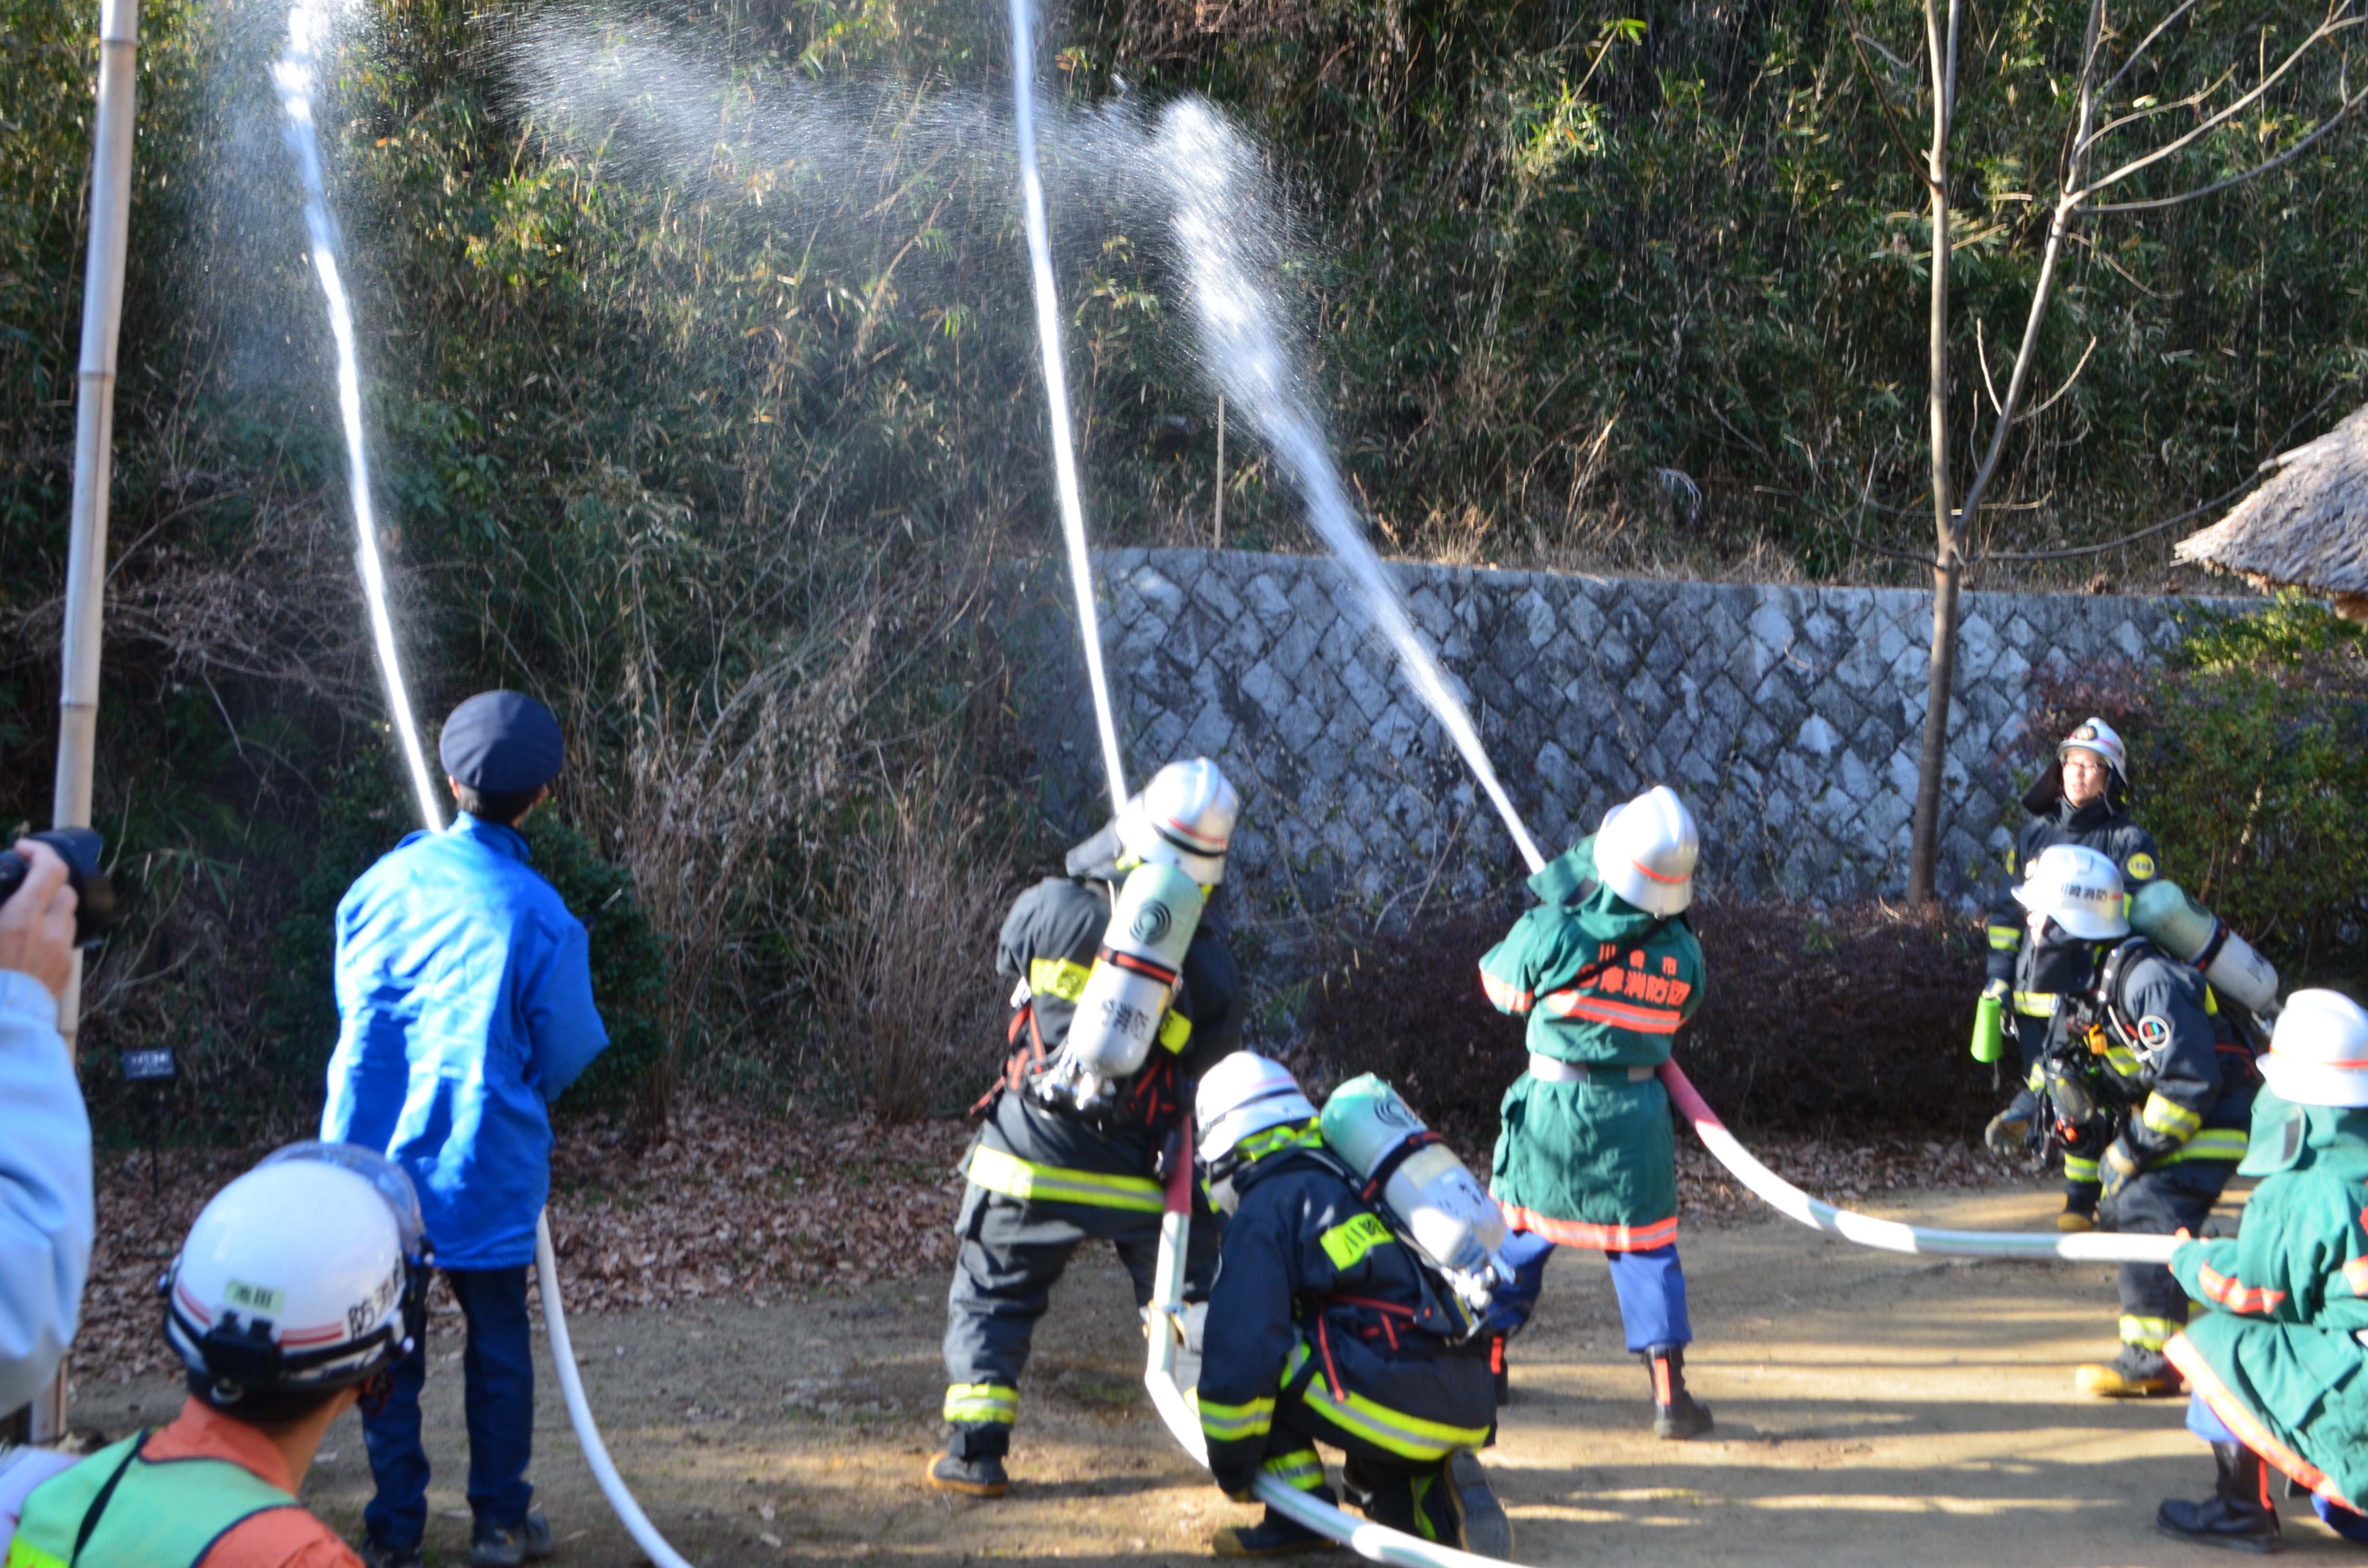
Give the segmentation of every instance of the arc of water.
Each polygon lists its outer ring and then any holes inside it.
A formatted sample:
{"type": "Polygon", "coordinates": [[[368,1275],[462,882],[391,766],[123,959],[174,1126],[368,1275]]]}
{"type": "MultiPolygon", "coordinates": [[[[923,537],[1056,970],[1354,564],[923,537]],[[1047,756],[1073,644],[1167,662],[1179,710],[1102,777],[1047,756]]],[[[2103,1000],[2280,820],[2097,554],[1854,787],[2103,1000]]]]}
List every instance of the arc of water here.
{"type": "Polygon", "coordinates": [[[1016,131],[1026,233],[1042,372],[1047,391],[1058,503],[1103,760],[1114,811],[1128,798],[1099,627],[1066,386],[1058,294],[1052,266],[1048,222],[1038,159],[1035,109],[1034,22],[1031,0],[1010,0],[1016,131]]]}
{"type": "Polygon", "coordinates": [[[314,105],[321,51],[327,40],[331,18],[315,0],[290,8],[287,50],[272,72],[287,123],[286,136],[299,170],[313,263],[325,299],[336,356],[338,396],[358,541],[358,556],[376,653],[385,684],[391,713],[423,819],[431,832],[441,828],[440,808],[402,673],[399,651],[388,607],[384,571],[378,540],[361,410],[357,345],[350,301],[339,271],[337,230],[328,204],[314,122],[314,105]]]}

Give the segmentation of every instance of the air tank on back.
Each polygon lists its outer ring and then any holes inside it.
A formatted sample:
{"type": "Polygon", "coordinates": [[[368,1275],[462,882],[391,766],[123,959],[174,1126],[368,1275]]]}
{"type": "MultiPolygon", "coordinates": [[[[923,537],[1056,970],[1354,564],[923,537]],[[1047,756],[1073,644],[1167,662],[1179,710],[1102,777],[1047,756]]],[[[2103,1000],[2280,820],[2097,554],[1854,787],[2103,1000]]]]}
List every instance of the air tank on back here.
{"type": "Polygon", "coordinates": [[[1485,1311],[1491,1290],[1512,1275],[1497,1257],[1507,1233],[1500,1208],[1475,1176],[1444,1143],[1438,1141],[1388,1084],[1369,1073],[1341,1085],[1326,1099],[1319,1119],[1324,1144],[1370,1182],[1378,1171],[1385,1176],[1377,1197],[1417,1246],[1442,1272],[1469,1306],[1485,1311]]]}
{"type": "Polygon", "coordinates": [[[1108,1084],[1140,1070],[1156,1042],[1205,903],[1200,888],[1183,872],[1167,865],[1145,863],[1131,870],[1114,896],[1110,919],[1082,991],[1058,1062],[1047,1080],[1048,1091],[1084,1108],[1096,1104],[1108,1084]]]}
{"type": "Polygon", "coordinates": [[[2174,883],[2159,880],[2143,886],[2132,896],[2129,917],[2133,929],[2200,970],[2214,990],[2266,1020],[2277,1012],[2278,976],[2272,965],[2249,944],[2174,883]]]}

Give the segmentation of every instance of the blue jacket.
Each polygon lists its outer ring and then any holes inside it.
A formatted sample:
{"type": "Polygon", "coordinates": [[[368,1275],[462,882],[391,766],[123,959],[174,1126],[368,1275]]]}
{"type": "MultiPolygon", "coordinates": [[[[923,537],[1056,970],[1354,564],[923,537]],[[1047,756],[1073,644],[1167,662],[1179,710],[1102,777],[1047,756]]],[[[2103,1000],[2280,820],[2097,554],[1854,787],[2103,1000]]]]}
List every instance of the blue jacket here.
{"type": "Polygon", "coordinates": [[[39,982],[24,972],[0,970],[0,1411],[13,1410],[32,1399],[47,1383],[74,1334],[94,1236],[92,1144],[88,1119],[73,1065],[55,1024],[55,1003],[39,982]]]}
{"type": "Polygon", "coordinates": [[[330,1064],[321,1137],[384,1151],[415,1178],[437,1262],[445,1267],[494,1269],[531,1260],[537,1218],[547,1198],[552,1135],[547,1108],[609,1042],[592,996],[586,933],[549,883],[529,868],[528,845],[515,830],[461,814],[448,833],[413,833],[354,882],[336,909],[336,990],[343,1028],[330,1064]]]}

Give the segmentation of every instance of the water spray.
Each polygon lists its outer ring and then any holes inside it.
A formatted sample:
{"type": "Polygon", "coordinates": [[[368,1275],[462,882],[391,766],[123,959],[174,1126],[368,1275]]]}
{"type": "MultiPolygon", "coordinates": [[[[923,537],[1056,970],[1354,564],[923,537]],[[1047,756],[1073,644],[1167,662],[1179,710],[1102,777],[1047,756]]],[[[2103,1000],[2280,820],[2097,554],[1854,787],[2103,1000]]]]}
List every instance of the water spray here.
{"type": "Polygon", "coordinates": [[[350,301],[340,275],[338,233],[327,201],[315,126],[315,97],[322,51],[328,42],[332,19],[322,0],[303,0],[290,10],[287,51],[272,71],[287,121],[287,141],[297,164],[304,193],[304,211],[313,266],[322,284],[336,353],[338,395],[348,464],[349,491],[357,528],[359,562],[377,655],[384,679],[391,712],[424,822],[431,832],[442,828],[440,807],[425,756],[403,675],[390,612],[374,517],[361,409],[357,347],[350,301]]]}
{"type": "MultiPolygon", "coordinates": [[[[352,308],[337,266],[338,233],[327,201],[315,128],[315,96],[321,52],[328,42],[332,18],[320,0],[305,0],[290,9],[287,51],[272,73],[288,121],[287,139],[301,173],[313,262],[323,287],[337,356],[339,398],[359,544],[359,564],[379,663],[424,825],[430,832],[441,832],[443,822],[399,660],[371,502],[352,308]]],[[[537,1215],[536,1272],[555,1369],[569,1418],[597,1483],[633,1540],[658,1568],[692,1568],[652,1525],[613,1465],[586,1400],[566,1324],[547,1214],[537,1215]]]]}
{"type": "Polygon", "coordinates": [[[1127,798],[1123,767],[1105,669],[1075,453],[1062,343],[1059,304],[1051,256],[1048,222],[1039,167],[1035,116],[1034,19],[1030,0],[1010,0],[1016,132],[1026,231],[1042,370],[1047,391],[1058,498],[1088,679],[1113,810],[1122,808],[1127,798]]]}

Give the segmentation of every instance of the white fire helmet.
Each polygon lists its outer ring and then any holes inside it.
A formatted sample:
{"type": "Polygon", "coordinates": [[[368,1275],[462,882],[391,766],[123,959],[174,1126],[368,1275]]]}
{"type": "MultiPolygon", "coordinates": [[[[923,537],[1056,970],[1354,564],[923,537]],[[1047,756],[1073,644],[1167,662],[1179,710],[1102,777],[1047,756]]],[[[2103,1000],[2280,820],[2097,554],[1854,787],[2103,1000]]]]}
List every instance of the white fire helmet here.
{"type": "Polygon", "coordinates": [[[2110,857],[2084,846],[2064,844],[2049,846],[2029,866],[2024,881],[2013,891],[2016,900],[2034,915],[2048,917],[2075,937],[2100,940],[2126,936],[2130,930],[2122,873],[2110,857]]]}
{"type": "Polygon", "coordinates": [[[2351,1108],[2368,1107],[2368,1011],[2346,995],[2328,989],[2303,989],[2291,994],[2275,1026],[2269,1051],[2259,1059],[2260,1069],[2271,1092],[2294,1104],[2351,1108]]]}
{"type": "Polygon", "coordinates": [[[1174,866],[1205,888],[1222,883],[1227,846],[1240,811],[1240,797],[1212,760],[1197,758],[1166,765],[1120,812],[1117,821],[1118,838],[1128,852],[1140,861],[1174,866]]]}
{"type": "Polygon", "coordinates": [[[200,1213],[160,1288],[165,1297],[165,1335],[188,1369],[190,1390],[217,1409],[264,1415],[295,1396],[317,1396],[365,1381],[390,1368],[410,1350],[423,1328],[427,1252],[417,1198],[407,1174],[383,1156],[355,1145],[304,1142],[283,1148],[218,1192],[200,1213]]]}
{"type": "Polygon", "coordinates": [[[1225,1056],[1199,1081],[1195,1105],[1199,1160],[1212,1165],[1234,1152],[1245,1139],[1273,1127],[1306,1122],[1318,1115],[1287,1068],[1269,1059],[1243,1050],[1225,1056]]]}
{"type": "Polygon", "coordinates": [[[1676,794],[1666,786],[1658,786],[1608,812],[1593,841],[1593,862],[1598,878],[1615,893],[1642,911],[1659,916],[1674,915],[1690,906],[1691,880],[1699,856],[1699,834],[1693,818],[1676,794]]]}
{"type": "Polygon", "coordinates": [[[2059,762],[2069,750],[2079,749],[2090,752],[2103,762],[2112,775],[2126,786],[2129,781],[2126,746],[2116,732],[2100,718],[2091,717],[2075,728],[2056,747],[2059,762]]]}

